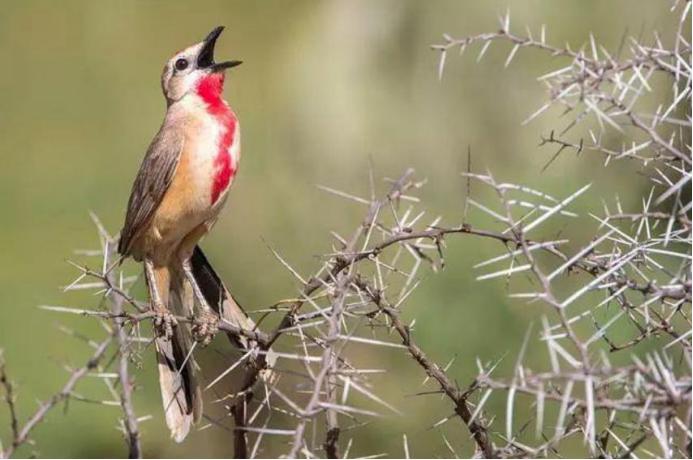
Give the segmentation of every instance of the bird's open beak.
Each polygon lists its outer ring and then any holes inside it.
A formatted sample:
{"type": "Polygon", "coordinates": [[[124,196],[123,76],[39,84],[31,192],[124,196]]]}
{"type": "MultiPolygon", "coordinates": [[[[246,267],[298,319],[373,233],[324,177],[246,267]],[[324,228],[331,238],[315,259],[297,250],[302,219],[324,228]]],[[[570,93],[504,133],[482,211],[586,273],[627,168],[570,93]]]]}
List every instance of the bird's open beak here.
{"type": "Polygon", "coordinates": [[[217,40],[224,28],[223,26],[218,26],[212,30],[204,40],[202,48],[197,57],[197,64],[198,68],[209,69],[213,72],[218,72],[240,65],[242,61],[235,60],[216,63],[214,61],[214,49],[217,40]]]}

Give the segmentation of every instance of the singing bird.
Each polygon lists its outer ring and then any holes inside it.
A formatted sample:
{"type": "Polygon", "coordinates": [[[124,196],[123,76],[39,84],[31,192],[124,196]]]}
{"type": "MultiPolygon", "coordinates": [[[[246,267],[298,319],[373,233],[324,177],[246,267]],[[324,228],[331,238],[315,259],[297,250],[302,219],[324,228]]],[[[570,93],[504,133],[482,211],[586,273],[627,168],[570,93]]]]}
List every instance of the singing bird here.
{"type": "MultiPolygon", "coordinates": [[[[156,346],[161,390],[166,421],[174,440],[181,442],[202,413],[202,400],[196,376],[196,364],[190,352],[194,339],[207,345],[218,328],[219,318],[241,327],[252,329],[255,325],[234,300],[197,245],[200,239],[210,231],[227,198],[227,193],[237,171],[240,158],[240,131],[238,119],[223,97],[225,71],[239,65],[241,61],[214,62],[214,47],[224,27],[220,26],[212,30],[204,40],[177,53],[166,63],[161,78],[161,85],[168,105],[163,123],[147,150],[133,185],[117,250],[124,257],[130,256],[143,264],[153,312],[155,316],[156,346]],[[178,324],[174,315],[193,317],[192,324],[178,324]]],[[[231,337],[237,345],[247,349],[250,344],[242,338],[231,337]]]]}

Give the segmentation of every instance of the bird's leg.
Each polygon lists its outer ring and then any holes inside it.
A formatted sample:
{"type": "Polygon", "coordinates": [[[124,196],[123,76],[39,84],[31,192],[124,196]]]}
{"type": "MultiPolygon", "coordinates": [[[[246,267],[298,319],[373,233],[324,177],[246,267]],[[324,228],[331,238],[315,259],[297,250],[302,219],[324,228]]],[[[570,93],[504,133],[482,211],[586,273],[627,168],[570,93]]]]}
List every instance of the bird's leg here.
{"type": "Polygon", "coordinates": [[[195,316],[193,324],[193,334],[196,340],[205,346],[209,344],[218,330],[219,317],[217,315],[208,304],[193,274],[190,258],[185,258],[182,263],[184,274],[192,286],[193,292],[199,306],[199,310],[195,316]]]}
{"type": "Polygon", "coordinates": [[[144,259],[145,274],[150,295],[151,309],[154,314],[154,326],[157,336],[169,339],[173,336],[173,327],[177,325],[177,321],[170,312],[165,304],[163,303],[152,261],[148,259],[144,259]]]}

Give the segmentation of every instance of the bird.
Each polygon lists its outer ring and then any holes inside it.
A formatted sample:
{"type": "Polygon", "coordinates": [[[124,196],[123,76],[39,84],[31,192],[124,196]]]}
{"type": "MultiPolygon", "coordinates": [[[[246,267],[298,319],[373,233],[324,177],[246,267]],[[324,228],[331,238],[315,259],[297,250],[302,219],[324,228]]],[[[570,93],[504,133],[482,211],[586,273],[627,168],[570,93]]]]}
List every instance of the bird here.
{"type": "MultiPolygon", "coordinates": [[[[236,115],[223,96],[226,71],[241,64],[239,60],[216,62],[214,56],[215,44],[225,27],[217,26],[201,41],[176,53],[166,62],[161,77],[161,87],[166,100],[166,112],[162,125],[147,149],[133,184],[118,245],[121,260],[130,257],[143,265],[154,321],[155,343],[165,420],[174,440],[181,443],[202,414],[202,399],[196,363],[192,355],[195,341],[207,346],[216,333],[220,319],[251,330],[256,326],[233,297],[207,259],[198,243],[212,228],[227,199],[228,191],[237,173],[240,159],[240,125],[236,115]],[[191,323],[179,323],[175,316],[192,318],[191,323]]],[[[236,345],[247,349],[253,345],[246,339],[228,335],[236,345]]]]}

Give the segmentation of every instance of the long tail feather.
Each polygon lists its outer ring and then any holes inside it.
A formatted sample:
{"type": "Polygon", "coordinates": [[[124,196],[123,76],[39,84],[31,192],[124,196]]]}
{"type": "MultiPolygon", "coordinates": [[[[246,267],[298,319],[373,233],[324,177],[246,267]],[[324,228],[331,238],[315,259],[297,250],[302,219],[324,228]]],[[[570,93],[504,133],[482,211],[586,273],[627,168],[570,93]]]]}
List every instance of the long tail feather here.
{"type": "Polygon", "coordinates": [[[166,422],[171,432],[171,437],[177,442],[182,442],[189,432],[192,425],[199,420],[202,408],[202,401],[199,387],[194,374],[192,359],[187,350],[180,346],[181,342],[178,338],[168,340],[157,337],[156,342],[159,377],[166,422]],[[188,362],[184,363],[187,356],[188,362]]]}
{"type": "MultiPolygon", "coordinates": [[[[201,390],[196,377],[196,363],[192,354],[192,337],[189,325],[180,323],[174,330],[174,336],[169,340],[160,337],[155,340],[161,390],[166,422],[171,432],[171,437],[177,442],[182,442],[192,427],[201,417],[203,408],[201,390]]],[[[255,328],[255,324],[233,297],[205,256],[198,245],[193,254],[191,261],[194,276],[208,303],[223,319],[237,326],[251,330],[255,328]]],[[[180,270],[174,267],[169,267],[167,281],[159,284],[160,292],[166,292],[167,303],[172,313],[182,316],[189,316],[193,314],[194,298],[191,287],[180,270]]],[[[265,359],[269,368],[259,373],[264,381],[273,381],[275,376],[271,369],[276,361],[276,355],[270,349],[265,359]]],[[[233,345],[245,349],[252,349],[256,347],[256,343],[243,337],[226,334],[233,345]]]]}
{"type": "MultiPolygon", "coordinates": [[[[221,279],[217,274],[199,246],[196,246],[191,259],[191,263],[194,276],[208,303],[225,321],[242,328],[252,330],[256,327],[254,322],[233,297],[221,279]]],[[[248,350],[257,347],[255,342],[244,337],[239,337],[232,334],[227,334],[230,341],[235,346],[248,350]]],[[[265,381],[273,380],[275,376],[271,369],[276,361],[276,355],[268,349],[266,359],[268,367],[260,374],[265,381]]]]}
{"type": "MultiPolygon", "coordinates": [[[[193,424],[200,420],[202,413],[202,402],[201,391],[195,373],[196,364],[192,352],[192,342],[190,328],[188,324],[179,324],[174,330],[174,334],[171,339],[157,338],[155,342],[159,372],[159,377],[166,422],[171,432],[171,437],[177,442],[182,442],[189,432],[193,424]]],[[[193,299],[192,292],[178,269],[170,268],[170,274],[169,307],[173,314],[187,316],[191,314],[193,306],[193,299]]]]}

